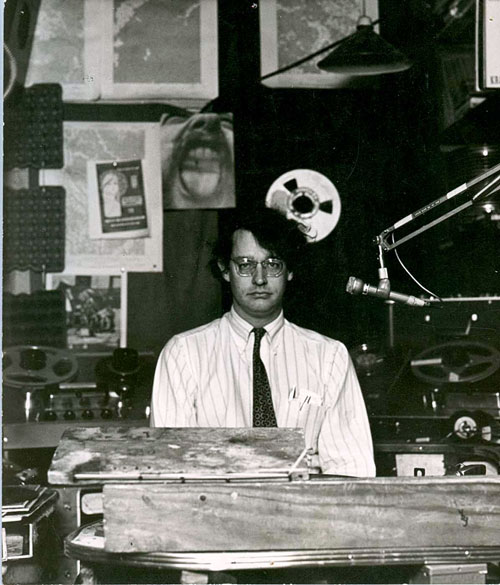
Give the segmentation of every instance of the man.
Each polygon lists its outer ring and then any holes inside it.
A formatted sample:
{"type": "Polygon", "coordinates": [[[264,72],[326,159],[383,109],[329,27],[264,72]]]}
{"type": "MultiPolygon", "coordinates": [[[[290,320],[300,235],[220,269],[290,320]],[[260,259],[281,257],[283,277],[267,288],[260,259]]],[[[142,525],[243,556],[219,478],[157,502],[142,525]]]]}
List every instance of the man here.
{"type": "Polygon", "coordinates": [[[175,336],[166,344],[159,357],[154,380],[150,424],[157,427],[243,427],[262,426],[299,427],[304,429],[306,444],[323,473],[350,476],[373,476],[375,472],[372,444],[366,411],[356,374],[345,346],[339,342],[288,322],[283,316],[282,303],[287,283],[293,279],[294,262],[299,256],[304,240],[295,223],[267,208],[254,217],[241,218],[228,233],[221,236],[215,250],[218,268],[224,280],[230,284],[233,301],[232,309],[222,317],[208,324],[175,336]]]}

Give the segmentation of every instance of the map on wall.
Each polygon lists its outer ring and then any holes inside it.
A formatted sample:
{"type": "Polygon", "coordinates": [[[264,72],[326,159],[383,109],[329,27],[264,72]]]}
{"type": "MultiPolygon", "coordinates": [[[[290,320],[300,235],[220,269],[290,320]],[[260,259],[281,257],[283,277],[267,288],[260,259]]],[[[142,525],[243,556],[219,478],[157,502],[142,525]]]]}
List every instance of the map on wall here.
{"type": "MultiPolygon", "coordinates": [[[[261,0],[259,4],[261,60],[261,70],[262,76],[276,71],[324,48],[329,45],[350,35],[356,31],[357,22],[363,11],[363,3],[359,0],[338,0],[334,3],[330,0],[261,0]]],[[[262,83],[271,87],[295,87],[299,88],[316,87],[340,87],[353,85],[354,81],[351,76],[325,72],[315,65],[329,53],[325,52],[281,74],[271,77],[262,83]]],[[[366,13],[374,22],[378,17],[378,0],[366,0],[366,13]]]]}
{"type": "Polygon", "coordinates": [[[66,191],[66,247],[65,272],[72,274],[118,274],[122,272],[162,271],[162,230],[161,173],[158,124],[150,123],[108,123],[66,122],[64,128],[65,165],[62,171],[62,183],[66,191]],[[110,239],[91,239],[89,225],[89,188],[88,161],[115,161],[142,160],[144,191],[150,233],[149,237],[110,239]]]}
{"type": "Polygon", "coordinates": [[[178,101],[180,105],[200,105],[217,96],[218,82],[217,0],[42,0],[27,80],[28,84],[52,82],[61,83],[65,100],[110,99],[114,100],[147,99],[178,101]]]}
{"type": "Polygon", "coordinates": [[[99,30],[91,31],[85,26],[89,3],[81,0],[41,0],[35,30],[26,81],[27,86],[42,83],[59,83],[63,88],[63,100],[77,99],[88,100],[99,98],[98,72],[98,53],[89,52],[90,45],[100,34],[99,30]]]}

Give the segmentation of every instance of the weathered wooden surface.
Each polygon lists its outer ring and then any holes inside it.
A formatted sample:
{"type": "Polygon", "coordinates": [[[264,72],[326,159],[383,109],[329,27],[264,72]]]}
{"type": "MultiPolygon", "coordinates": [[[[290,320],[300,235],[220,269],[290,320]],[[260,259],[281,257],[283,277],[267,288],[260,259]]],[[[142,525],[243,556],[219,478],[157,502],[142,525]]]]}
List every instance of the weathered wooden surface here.
{"type": "Polygon", "coordinates": [[[399,478],[309,481],[284,483],[206,484],[158,484],[104,485],[104,508],[105,550],[112,552],[289,550],[298,549],[356,549],[373,547],[412,548],[467,546],[497,546],[500,555],[500,478],[399,478]]]}
{"type": "Polygon", "coordinates": [[[64,434],[54,455],[48,474],[49,483],[56,485],[99,483],[115,480],[153,479],[167,475],[200,476],[264,472],[268,470],[289,469],[299,456],[304,447],[303,432],[298,429],[272,429],[170,428],[116,427],[105,428],[85,427],[68,429],[64,434]],[[95,479],[77,479],[80,477],[95,476],[95,479]]]}

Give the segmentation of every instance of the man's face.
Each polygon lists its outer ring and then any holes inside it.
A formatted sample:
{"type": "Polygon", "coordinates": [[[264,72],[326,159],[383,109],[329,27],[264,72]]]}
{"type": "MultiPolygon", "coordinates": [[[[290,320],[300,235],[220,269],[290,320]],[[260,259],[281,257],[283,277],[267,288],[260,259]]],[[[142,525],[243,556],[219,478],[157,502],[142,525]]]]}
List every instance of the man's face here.
{"type": "MultiPolygon", "coordinates": [[[[230,261],[228,269],[220,266],[223,273],[223,278],[230,283],[233,297],[234,308],[240,316],[255,327],[262,327],[276,318],[282,309],[282,301],[287,281],[292,280],[293,274],[287,270],[286,266],[281,274],[276,277],[269,276],[266,270],[261,264],[257,265],[254,273],[250,276],[240,276],[234,261],[230,261]]],[[[244,258],[260,262],[267,260],[273,256],[269,251],[261,247],[254,237],[252,233],[246,230],[237,230],[233,235],[233,245],[231,257],[235,261],[244,258]]]]}

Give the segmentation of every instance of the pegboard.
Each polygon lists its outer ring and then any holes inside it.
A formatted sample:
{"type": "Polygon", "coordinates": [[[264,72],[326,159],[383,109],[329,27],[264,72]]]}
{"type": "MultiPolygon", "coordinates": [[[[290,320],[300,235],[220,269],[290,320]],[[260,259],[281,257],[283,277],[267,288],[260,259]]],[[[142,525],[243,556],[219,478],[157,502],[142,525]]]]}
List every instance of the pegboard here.
{"type": "Polygon", "coordinates": [[[19,101],[15,104],[9,104],[4,111],[5,124],[4,129],[4,161],[6,169],[28,167],[37,169],[46,168],[63,168],[63,113],[62,90],[60,84],[38,84],[24,90],[19,101]]]}
{"type": "Polygon", "coordinates": [[[4,271],[19,270],[32,270],[40,272],[59,272],[64,270],[65,235],[65,190],[61,187],[43,187],[34,189],[6,190],[4,197],[4,271]]]}

